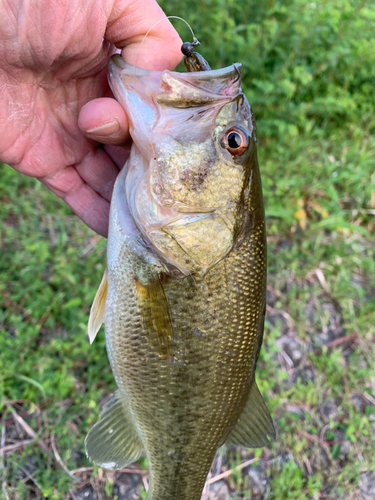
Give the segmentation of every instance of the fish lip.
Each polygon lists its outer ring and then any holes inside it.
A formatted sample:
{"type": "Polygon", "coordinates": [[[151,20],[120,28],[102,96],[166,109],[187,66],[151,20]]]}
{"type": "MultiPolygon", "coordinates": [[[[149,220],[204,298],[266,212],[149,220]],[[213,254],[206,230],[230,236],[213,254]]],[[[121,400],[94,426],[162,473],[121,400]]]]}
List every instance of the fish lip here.
{"type": "Polygon", "coordinates": [[[239,76],[235,81],[242,78],[242,67],[243,67],[241,63],[235,63],[233,64],[222,68],[205,71],[195,72],[182,72],[184,73],[176,72],[170,72],[179,75],[189,75],[189,79],[203,81],[222,78],[226,78],[236,74],[239,76]]]}
{"type": "Polygon", "coordinates": [[[111,56],[108,62],[108,69],[110,75],[117,74],[119,70],[131,70],[134,74],[134,76],[144,75],[150,73],[150,70],[140,68],[129,63],[119,54],[115,54],[111,56]]]}
{"type": "MultiPolygon", "coordinates": [[[[214,79],[230,77],[232,75],[237,74],[240,80],[242,77],[242,63],[235,63],[233,64],[222,68],[198,72],[182,72],[170,71],[172,74],[181,76],[185,75],[189,75],[189,79],[202,81],[214,79]]],[[[110,57],[108,64],[109,73],[111,74],[115,73],[117,69],[126,70],[130,70],[135,72],[135,76],[140,73],[144,74],[149,73],[150,70],[146,70],[130,64],[119,54],[116,54],[110,57]]],[[[160,71],[161,74],[164,71],[160,71]]]]}

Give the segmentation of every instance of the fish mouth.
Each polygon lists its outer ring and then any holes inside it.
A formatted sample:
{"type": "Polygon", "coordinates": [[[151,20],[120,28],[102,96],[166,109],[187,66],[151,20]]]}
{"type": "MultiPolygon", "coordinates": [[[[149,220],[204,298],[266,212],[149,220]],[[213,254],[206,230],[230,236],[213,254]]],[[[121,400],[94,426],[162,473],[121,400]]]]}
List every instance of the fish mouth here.
{"type": "MultiPolygon", "coordinates": [[[[141,152],[146,156],[150,157],[150,151],[156,158],[155,149],[152,143],[152,131],[163,114],[160,108],[169,109],[186,109],[185,121],[199,117],[197,107],[201,109],[203,115],[212,115],[217,114],[219,109],[227,103],[236,100],[241,93],[242,64],[237,63],[224,68],[199,72],[189,72],[181,73],[167,70],[161,71],[152,71],[136,67],[125,61],[118,53],[109,58],[108,69],[108,78],[111,89],[116,99],[124,109],[129,121],[129,131],[133,140],[141,152]]],[[[169,125],[164,119],[164,124],[169,125]]]]}
{"type": "Polygon", "coordinates": [[[127,109],[129,105],[129,99],[130,93],[143,94],[143,99],[148,97],[156,104],[178,108],[191,108],[217,104],[221,105],[234,99],[241,91],[242,65],[237,63],[224,68],[199,72],[189,72],[181,73],[167,70],[161,71],[154,71],[142,69],[127,63],[118,53],[110,58],[108,65],[109,84],[116,99],[127,109]],[[127,102],[123,99],[126,94],[128,97],[127,102]]]}
{"type": "MultiPolygon", "coordinates": [[[[241,63],[236,63],[223,68],[199,72],[177,72],[165,70],[158,72],[152,71],[154,73],[162,73],[165,71],[174,75],[179,75],[181,78],[188,74],[189,81],[206,82],[225,80],[230,80],[234,78],[234,83],[237,81],[241,81],[243,72],[241,63]]],[[[115,54],[109,59],[108,68],[110,78],[114,76],[119,70],[123,71],[124,70],[128,71],[136,76],[143,76],[149,74],[151,70],[142,69],[127,62],[122,58],[120,54],[115,54]]]]}

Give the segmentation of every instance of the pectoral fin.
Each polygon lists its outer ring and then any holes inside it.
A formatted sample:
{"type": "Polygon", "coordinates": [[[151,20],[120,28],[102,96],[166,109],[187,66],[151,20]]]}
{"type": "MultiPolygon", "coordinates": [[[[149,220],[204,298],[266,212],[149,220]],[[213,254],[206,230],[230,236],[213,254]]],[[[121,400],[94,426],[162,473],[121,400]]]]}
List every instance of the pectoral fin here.
{"type": "Polygon", "coordinates": [[[119,392],[117,390],[114,396],[103,408],[99,420],[91,429],[85,440],[85,444],[86,454],[89,460],[97,465],[107,469],[121,469],[134,462],[142,455],[143,445],[131,419],[129,411],[119,392]]]}
{"type": "Polygon", "coordinates": [[[246,405],[236,425],[228,437],[227,443],[234,444],[250,448],[257,448],[269,445],[269,439],[275,439],[276,435],[272,419],[256,384],[254,380],[252,385],[246,405]]]}
{"type": "Polygon", "coordinates": [[[149,344],[156,353],[161,357],[165,359],[171,359],[173,352],[173,332],[172,325],[169,313],[167,300],[165,294],[160,278],[156,277],[151,283],[144,285],[137,279],[135,281],[138,298],[141,310],[142,322],[143,329],[149,344]]]}
{"type": "Polygon", "coordinates": [[[107,268],[104,273],[103,277],[96,294],[91,308],[90,313],[88,325],[88,334],[91,345],[94,340],[96,335],[105,319],[105,306],[107,294],[107,268]]]}

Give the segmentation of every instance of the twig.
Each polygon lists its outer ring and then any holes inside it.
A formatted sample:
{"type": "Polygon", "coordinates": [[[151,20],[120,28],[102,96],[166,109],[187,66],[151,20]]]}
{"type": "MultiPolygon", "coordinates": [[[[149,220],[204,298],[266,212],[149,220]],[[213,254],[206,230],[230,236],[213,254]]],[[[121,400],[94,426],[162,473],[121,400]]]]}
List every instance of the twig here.
{"type": "Polygon", "coordinates": [[[47,225],[48,229],[50,238],[51,244],[53,247],[56,246],[57,242],[57,238],[56,235],[52,221],[52,218],[50,214],[48,214],[46,215],[47,225]]]}
{"type": "Polygon", "coordinates": [[[0,450],[1,453],[4,454],[10,451],[13,451],[24,446],[34,441],[32,440],[23,440],[25,441],[21,441],[14,444],[2,447],[0,450]]]}
{"type": "Polygon", "coordinates": [[[356,443],[354,443],[354,447],[357,454],[358,460],[361,462],[365,461],[364,460],[361,450],[359,449],[356,443]]]}
{"type": "Polygon", "coordinates": [[[21,465],[17,464],[15,465],[22,470],[26,475],[22,482],[26,483],[29,480],[31,480],[37,487],[41,492],[42,488],[33,475],[27,472],[21,465]]]}
{"type": "Polygon", "coordinates": [[[57,294],[52,300],[46,311],[43,314],[37,323],[41,328],[50,315],[54,306],[56,303],[59,297],[57,294]]]}
{"type": "Polygon", "coordinates": [[[288,372],[288,373],[292,370],[293,372],[294,363],[288,354],[282,349],[280,351],[281,358],[282,357],[285,362],[286,368],[288,372]]]}
{"type": "Polygon", "coordinates": [[[72,489],[69,489],[69,492],[73,500],[78,500],[78,497],[74,496],[76,495],[74,494],[72,489]]]}
{"type": "MultiPolygon", "coordinates": [[[[48,399],[48,400],[38,405],[35,405],[37,411],[40,411],[40,409],[50,404],[51,400],[51,398],[48,399]]],[[[13,405],[13,404],[18,402],[22,403],[24,402],[28,402],[28,400],[7,400],[7,404],[8,406],[13,405]]],[[[13,416],[12,418],[7,419],[4,423],[5,427],[6,426],[13,424],[15,420],[13,416]]],[[[19,416],[24,417],[29,415],[30,414],[28,410],[19,413],[19,416]]]]}
{"type": "Polygon", "coordinates": [[[148,475],[148,470],[135,469],[129,468],[124,468],[122,469],[117,469],[117,471],[115,472],[122,473],[132,473],[142,475],[148,475]]]}
{"type": "Polygon", "coordinates": [[[5,447],[6,437],[6,430],[3,419],[1,422],[2,429],[1,430],[0,449],[0,469],[3,469],[5,466],[3,458],[4,454],[3,449],[5,447]]]}
{"type": "MultiPolygon", "coordinates": [[[[116,472],[119,473],[131,473],[143,475],[147,475],[149,471],[145,470],[129,468],[124,468],[122,469],[117,469],[116,472]]],[[[83,467],[81,468],[76,469],[69,471],[73,474],[81,473],[82,472],[86,472],[94,470],[94,467],[83,467]]]]}
{"type": "Polygon", "coordinates": [[[2,487],[2,489],[5,499],[6,500],[10,500],[9,496],[7,492],[7,488],[6,483],[4,480],[2,487]]]}
{"type": "Polygon", "coordinates": [[[322,447],[326,455],[328,461],[332,464],[332,459],[330,450],[330,446],[331,446],[337,442],[331,441],[333,442],[327,442],[323,441],[317,437],[306,432],[301,429],[297,429],[297,433],[309,440],[318,444],[322,447]]]}
{"type": "Polygon", "coordinates": [[[220,472],[222,463],[222,456],[220,453],[217,459],[216,468],[216,474],[217,476],[220,472]]]}
{"type": "Polygon", "coordinates": [[[18,415],[15,411],[11,411],[15,421],[19,423],[19,424],[29,436],[37,441],[40,446],[45,452],[49,453],[48,447],[47,447],[41,439],[37,435],[33,429],[27,424],[23,418],[18,415]]]}
{"type": "Polygon", "coordinates": [[[335,444],[341,444],[345,442],[345,440],[339,440],[325,441],[298,428],[297,433],[304,437],[310,441],[315,442],[319,444],[324,447],[329,447],[334,445],[335,444]]]}
{"type": "Polygon", "coordinates": [[[324,435],[326,431],[326,430],[330,428],[330,424],[328,422],[327,424],[323,426],[320,432],[320,439],[323,443],[325,441],[324,439],[324,435]]]}
{"type": "Polygon", "coordinates": [[[80,256],[84,256],[83,257],[87,256],[95,250],[99,241],[100,237],[92,237],[94,238],[90,238],[88,245],[81,251],[80,256]]]}
{"type": "Polygon", "coordinates": [[[11,298],[10,294],[4,291],[1,291],[0,293],[3,297],[6,308],[12,312],[14,311],[22,315],[22,318],[26,321],[35,324],[35,321],[31,314],[31,312],[26,310],[19,304],[14,302],[11,298]]]}
{"type": "Polygon", "coordinates": [[[365,398],[366,399],[375,406],[375,398],[374,398],[366,392],[364,392],[363,395],[365,398]]]}
{"type": "MultiPolygon", "coordinates": [[[[37,435],[33,429],[25,422],[23,418],[18,415],[15,411],[11,411],[14,418],[15,422],[20,423],[19,424],[31,438],[33,438],[48,455],[51,456],[51,452],[42,440],[37,435]]],[[[70,472],[62,461],[56,449],[54,442],[54,437],[52,434],[51,439],[51,443],[54,454],[56,460],[59,464],[70,477],[74,480],[79,483],[81,481],[70,473],[70,472]]]]}
{"type": "Polygon", "coordinates": [[[210,489],[210,485],[208,482],[211,478],[215,476],[220,474],[221,470],[222,460],[222,454],[220,451],[215,457],[215,458],[211,466],[211,468],[206,479],[206,480],[202,494],[202,496],[201,500],[210,500],[209,489],[210,489]]]}
{"type": "Polygon", "coordinates": [[[145,475],[143,475],[142,478],[143,484],[146,492],[148,492],[149,486],[149,484],[145,475]]]}
{"type": "Polygon", "coordinates": [[[86,486],[87,486],[89,485],[95,489],[92,484],[92,483],[91,479],[87,479],[83,481],[78,485],[77,484],[77,489],[81,490],[82,489],[86,486]]]}
{"type": "Polygon", "coordinates": [[[303,458],[303,460],[305,464],[308,473],[311,477],[313,475],[313,471],[310,463],[306,455],[304,455],[303,458]]]}
{"type": "Polygon", "coordinates": [[[71,473],[62,460],[56,448],[55,443],[54,436],[52,433],[51,438],[51,446],[56,460],[67,474],[76,482],[80,483],[80,480],[75,475],[71,473]]]}
{"type": "Polygon", "coordinates": [[[315,436],[308,433],[301,429],[298,429],[297,432],[299,434],[309,440],[309,441],[317,443],[322,445],[323,446],[327,446],[327,443],[326,443],[319,438],[315,436]]]}
{"type": "Polygon", "coordinates": [[[94,470],[94,467],[84,467],[80,468],[74,469],[70,471],[72,474],[76,474],[78,473],[90,471],[94,470]]]}
{"type": "Polygon", "coordinates": [[[103,500],[101,488],[101,484],[103,477],[103,469],[99,467],[98,473],[96,477],[91,477],[91,482],[90,480],[91,485],[95,492],[98,500],[103,500]]]}
{"type": "Polygon", "coordinates": [[[315,274],[321,286],[325,292],[329,295],[329,287],[325,279],[325,277],[321,269],[318,268],[313,271],[315,274]]]}
{"type": "Polygon", "coordinates": [[[317,354],[321,353],[323,347],[329,348],[338,346],[339,345],[346,342],[353,342],[357,339],[357,335],[353,333],[342,337],[340,337],[328,343],[323,346],[318,348],[313,351],[313,354],[317,354]]]}
{"type": "Polygon", "coordinates": [[[259,460],[258,458],[254,458],[252,459],[247,461],[235,467],[234,468],[224,472],[206,481],[206,485],[208,485],[227,477],[231,475],[234,471],[243,469],[244,468],[259,460]]]}

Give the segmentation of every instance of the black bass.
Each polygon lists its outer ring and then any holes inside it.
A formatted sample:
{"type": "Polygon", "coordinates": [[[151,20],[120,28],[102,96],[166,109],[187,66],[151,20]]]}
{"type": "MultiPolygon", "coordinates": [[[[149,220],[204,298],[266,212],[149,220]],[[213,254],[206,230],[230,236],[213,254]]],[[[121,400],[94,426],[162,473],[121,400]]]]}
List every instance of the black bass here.
{"type": "Polygon", "coordinates": [[[209,470],[217,448],[225,442],[251,447],[263,447],[275,434],[271,418],[255,382],[254,373],[262,341],[265,310],[266,280],[266,247],[265,222],[260,176],[257,162],[255,125],[251,109],[240,87],[242,66],[237,64],[223,69],[184,73],[147,71],[127,64],[118,54],[109,63],[109,79],[114,94],[128,115],[133,143],[130,158],[116,180],[111,206],[107,259],[107,270],[92,307],[89,330],[91,341],[104,320],[108,354],[118,389],[112,400],[104,407],[99,421],[86,437],[86,452],[91,461],[104,468],[119,469],[137,460],[144,450],[148,460],[150,476],[149,500],[199,500],[209,470]]]}

